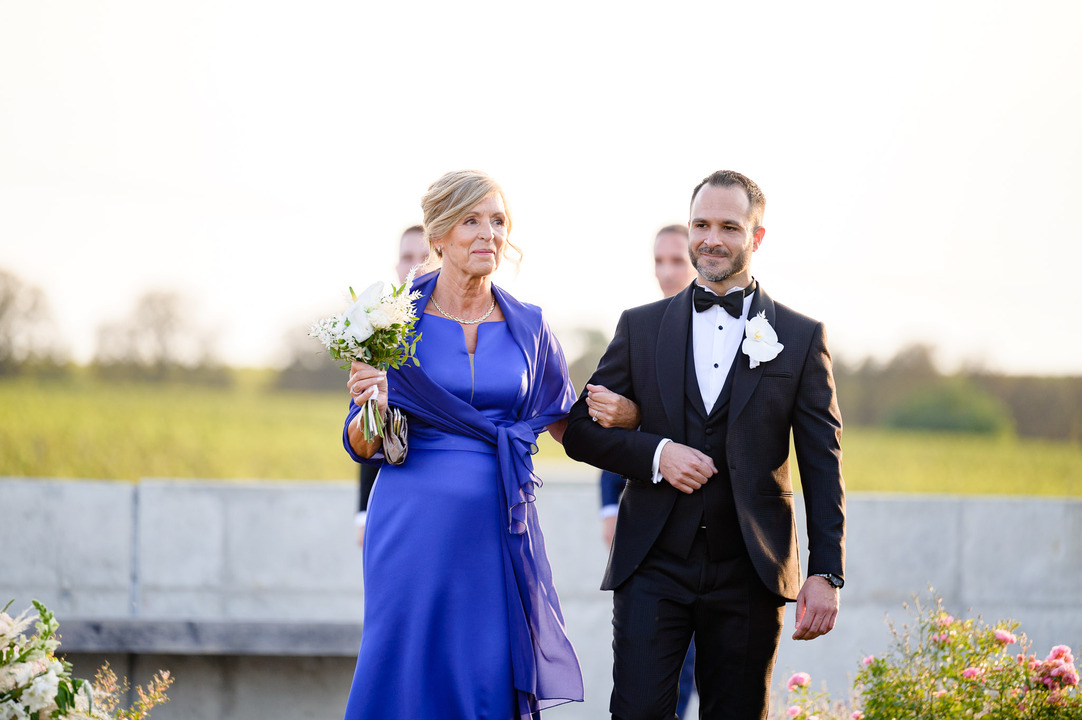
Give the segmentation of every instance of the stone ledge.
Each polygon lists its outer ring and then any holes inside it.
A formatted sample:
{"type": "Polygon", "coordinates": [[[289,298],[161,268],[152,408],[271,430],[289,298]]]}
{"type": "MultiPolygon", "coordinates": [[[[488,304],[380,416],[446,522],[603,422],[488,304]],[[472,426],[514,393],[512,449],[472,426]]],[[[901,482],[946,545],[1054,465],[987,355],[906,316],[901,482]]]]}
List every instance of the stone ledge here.
{"type": "Polygon", "coordinates": [[[361,623],[299,622],[262,622],[210,620],[193,620],[189,621],[138,619],[61,619],[62,653],[111,653],[203,655],[353,657],[358,653],[362,631],[361,623]]]}

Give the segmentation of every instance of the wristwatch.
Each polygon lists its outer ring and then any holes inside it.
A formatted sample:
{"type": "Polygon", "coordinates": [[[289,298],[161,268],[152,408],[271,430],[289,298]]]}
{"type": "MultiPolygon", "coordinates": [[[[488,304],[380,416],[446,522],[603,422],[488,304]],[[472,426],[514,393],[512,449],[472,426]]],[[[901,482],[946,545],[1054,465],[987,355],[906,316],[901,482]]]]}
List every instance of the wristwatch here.
{"type": "Polygon", "coordinates": [[[830,585],[833,589],[839,589],[843,587],[844,583],[843,579],[831,573],[817,573],[816,576],[823,577],[830,585]]]}

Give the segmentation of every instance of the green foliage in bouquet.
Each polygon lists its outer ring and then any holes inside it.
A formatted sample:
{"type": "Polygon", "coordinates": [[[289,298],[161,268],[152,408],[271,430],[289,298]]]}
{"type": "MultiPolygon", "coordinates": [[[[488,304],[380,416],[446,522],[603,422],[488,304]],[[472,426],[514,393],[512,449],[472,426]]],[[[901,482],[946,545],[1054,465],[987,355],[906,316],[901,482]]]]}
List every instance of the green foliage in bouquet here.
{"type": "Polygon", "coordinates": [[[359,296],[349,287],[352,303],[342,314],[331,316],[317,322],[308,334],[320,340],[333,359],[351,361],[358,360],[381,369],[398,368],[409,360],[419,365],[415,356],[420,334],[413,331],[417,318],[413,302],[420,298],[420,293],[412,290],[412,272],[403,284],[396,287],[392,285],[390,293],[384,293],[384,283],[378,282],[369,287],[359,296]]]}
{"type": "Polygon", "coordinates": [[[0,612],[0,720],[143,720],[152,708],[167,701],[166,691],[173,681],[167,671],[157,673],[147,688],[137,687],[138,700],[128,709],[121,708],[120,698],[128,689],[127,681],[119,681],[107,664],[97,672],[95,684],[71,676],[71,664],[54,656],[60,642],[57,637],[58,623],[53,614],[41,603],[33,601],[38,618],[29,617],[29,610],[13,619],[7,612],[11,602],[0,612]],[[29,636],[24,633],[33,623],[35,632],[29,636]]]}

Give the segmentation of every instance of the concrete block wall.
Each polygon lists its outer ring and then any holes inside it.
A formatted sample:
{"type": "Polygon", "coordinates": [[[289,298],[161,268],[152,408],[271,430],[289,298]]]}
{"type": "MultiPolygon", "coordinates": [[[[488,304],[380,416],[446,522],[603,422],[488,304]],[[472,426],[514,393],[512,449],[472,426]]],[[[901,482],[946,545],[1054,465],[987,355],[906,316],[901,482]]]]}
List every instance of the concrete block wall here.
{"type": "MultiPolygon", "coordinates": [[[[122,618],[306,622],[360,622],[363,617],[361,554],[354,542],[351,519],[356,497],[355,483],[229,483],[150,480],[137,483],[0,478],[0,603],[14,597],[18,609],[39,598],[58,614],[62,634],[65,620],[122,618]]],[[[1054,644],[1082,645],[1082,500],[850,495],[847,580],[838,625],[832,634],[808,643],[792,642],[793,609],[789,606],[774,682],[779,691],[791,671],[807,671],[836,696],[846,696],[861,656],[883,653],[890,637],[884,616],[905,620],[902,604],[932,584],[954,615],[1017,619],[1042,655],[1054,644]]],[[[90,677],[103,658],[141,684],[158,668],[169,668],[177,678],[171,702],[153,713],[155,719],[340,718],[353,672],[353,657],[276,657],[245,655],[83,655],[71,657],[79,674],[90,677]]],[[[538,499],[548,549],[570,634],[582,659],[588,701],[552,709],[546,719],[605,718],[611,675],[611,595],[597,590],[607,554],[600,537],[596,472],[582,466],[558,465],[538,468],[546,483],[538,499]]]]}

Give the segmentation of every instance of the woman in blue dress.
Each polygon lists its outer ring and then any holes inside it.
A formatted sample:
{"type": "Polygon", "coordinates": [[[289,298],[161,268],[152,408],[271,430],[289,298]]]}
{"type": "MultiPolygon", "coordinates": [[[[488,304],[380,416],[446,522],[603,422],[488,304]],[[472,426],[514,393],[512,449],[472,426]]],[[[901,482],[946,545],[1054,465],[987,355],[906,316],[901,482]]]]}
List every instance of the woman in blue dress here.
{"type": "Polygon", "coordinates": [[[521,303],[489,281],[507,250],[511,222],[501,188],[484,173],[466,171],[447,174],[431,186],[422,201],[426,239],[442,266],[416,280],[418,324],[422,337],[415,350],[421,364],[383,373],[363,363],[353,363],[349,384],[352,400],[342,435],[346,449],[357,461],[379,457],[380,439],[366,442],[353,419],[376,386],[384,413],[388,402],[406,412],[408,420],[408,453],[402,465],[383,464],[369,502],[364,559],[366,601],[363,636],[346,712],[347,720],[531,718],[545,708],[584,697],[578,659],[565,632],[533,500],[538,483],[530,460],[537,434],[548,429],[558,441],[574,397],[562,351],[536,306],[521,303]]]}

